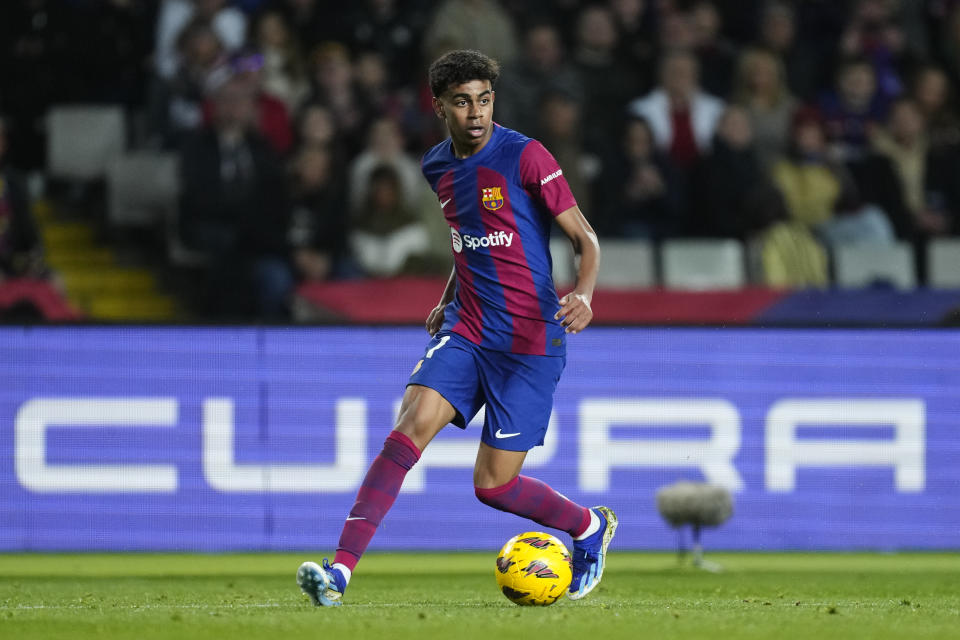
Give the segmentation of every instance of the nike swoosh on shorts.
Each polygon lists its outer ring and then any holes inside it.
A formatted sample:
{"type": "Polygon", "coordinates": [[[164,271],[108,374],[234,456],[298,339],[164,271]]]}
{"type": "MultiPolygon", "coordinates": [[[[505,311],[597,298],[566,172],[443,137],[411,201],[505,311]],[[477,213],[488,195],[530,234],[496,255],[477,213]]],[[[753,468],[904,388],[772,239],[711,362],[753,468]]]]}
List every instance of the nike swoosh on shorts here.
{"type": "Polygon", "coordinates": [[[510,433],[506,434],[502,433],[499,428],[495,433],[495,437],[499,439],[509,438],[520,435],[520,432],[510,433]]]}

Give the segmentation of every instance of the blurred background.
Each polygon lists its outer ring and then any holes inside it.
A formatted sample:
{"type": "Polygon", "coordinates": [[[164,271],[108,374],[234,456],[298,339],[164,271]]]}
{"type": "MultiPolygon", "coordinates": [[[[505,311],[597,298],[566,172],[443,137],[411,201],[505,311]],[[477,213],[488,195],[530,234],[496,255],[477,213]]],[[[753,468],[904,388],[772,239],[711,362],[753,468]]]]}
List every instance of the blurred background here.
{"type": "MultiPolygon", "coordinates": [[[[542,140],[558,159],[583,210],[605,242],[597,318],[600,323],[935,324],[955,322],[960,299],[960,116],[955,99],[960,77],[960,3],[950,0],[730,0],[610,0],[606,2],[491,0],[359,0],[348,5],[310,0],[12,0],[0,5],[0,316],[10,322],[419,322],[435,302],[450,264],[448,232],[433,195],[419,173],[419,158],[445,134],[431,110],[425,67],[450,48],[479,48],[502,62],[495,119],[542,140]]],[[[573,266],[566,240],[554,242],[555,276],[561,289],[572,281],[573,266]]]]}
{"type": "MultiPolygon", "coordinates": [[[[733,493],[734,515],[706,544],[731,549],[923,549],[960,547],[959,332],[960,270],[960,0],[639,0],[579,1],[411,0],[6,0],[0,6],[0,319],[0,550],[292,549],[334,542],[366,468],[393,422],[403,383],[424,345],[423,323],[450,272],[450,233],[418,167],[422,153],[446,135],[431,109],[425,68],[449,48],[477,47],[502,62],[494,119],[542,140],[558,159],[583,211],[601,236],[603,259],[591,330],[572,339],[547,442],[530,454],[528,468],[574,499],[618,509],[623,548],[672,549],[677,537],[655,512],[657,488],[681,479],[711,482],[733,493]]],[[[476,448],[475,431],[446,430],[428,449],[376,543],[382,548],[496,548],[522,523],[465,498],[476,448]],[[423,537],[424,514],[445,513],[430,521],[437,535],[423,537]]],[[[569,287],[575,272],[568,240],[551,242],[557,286],[569,287]]]]}

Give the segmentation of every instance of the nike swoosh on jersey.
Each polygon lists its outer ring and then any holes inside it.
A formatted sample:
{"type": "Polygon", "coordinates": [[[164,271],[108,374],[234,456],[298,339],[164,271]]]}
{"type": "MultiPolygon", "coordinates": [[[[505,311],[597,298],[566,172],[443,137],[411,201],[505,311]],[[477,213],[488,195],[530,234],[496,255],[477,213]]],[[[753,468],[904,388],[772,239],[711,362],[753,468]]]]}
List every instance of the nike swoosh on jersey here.
{"type": "Polygon", "coordinates": [[[366,520],[366,518],[362,517],[347,517],[346,520],[347,521],[362,520],[366,520]]]}
{"type": "Polygon", "coordinates": [[[510,433],[506,434],[502,433],[499,428],[495,433],[495,437],[499,439],[509,438],[517,436],[521,434],[521,432],[510,433]]]}
{"type": "Polygon", "coordinates": [[[452,198],[448,198],[447,200],[441,202],[440,205],[441,209],[444,209],[447,204],[449,204],[450,201],[451,203],[452,198]]]}

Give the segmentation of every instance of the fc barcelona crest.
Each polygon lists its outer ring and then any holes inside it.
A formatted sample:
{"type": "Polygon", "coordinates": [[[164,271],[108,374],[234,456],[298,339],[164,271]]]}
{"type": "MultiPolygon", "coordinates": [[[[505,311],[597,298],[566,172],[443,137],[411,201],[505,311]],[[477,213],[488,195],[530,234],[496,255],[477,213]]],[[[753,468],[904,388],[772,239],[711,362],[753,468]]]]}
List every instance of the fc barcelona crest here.
{"type": "Polygon", "coordinates": [[[489,188],[482,188],[482,205],[488,210],[495,211],[501,208],[504,204],[504,200],[501,191],[502,187],[493,187],[489,188]]]}

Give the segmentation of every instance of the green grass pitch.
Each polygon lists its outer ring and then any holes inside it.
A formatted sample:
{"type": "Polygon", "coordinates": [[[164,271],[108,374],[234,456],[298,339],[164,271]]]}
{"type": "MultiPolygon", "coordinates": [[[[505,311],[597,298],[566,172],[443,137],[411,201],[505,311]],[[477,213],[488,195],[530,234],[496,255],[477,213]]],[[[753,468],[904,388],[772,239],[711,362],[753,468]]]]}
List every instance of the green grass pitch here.
{"type": "Polygon", "coordinates": [[[495,553],[369,554],[358,568],[342,608],[315,609],[296,588],[294,574],[301,560],[321,558],[310,554],[178,555],[147,554],[67,555],[0,555],[0,637],[19,640],[68,638],[207,639],[211,640],[310,638],[357,640],[368,638],[466,639],[609,638],[811,638],[815,639],[960,638],[960,554],[710,554],[725,570],[717,575],[678,565],[673,555],[612,551],[602,585],[579,603],[563,600],[548,608],[518,608],[498,593],[493,574],[495,553]]]}

